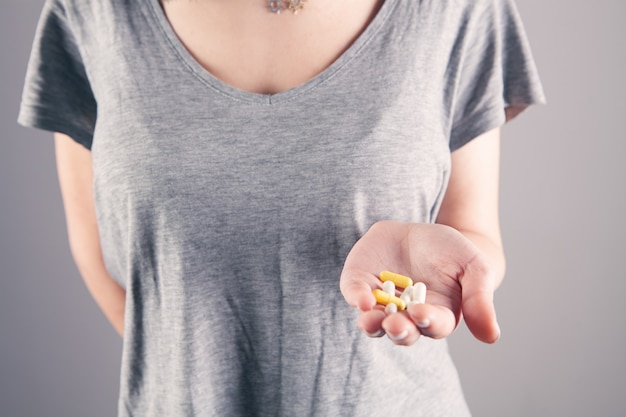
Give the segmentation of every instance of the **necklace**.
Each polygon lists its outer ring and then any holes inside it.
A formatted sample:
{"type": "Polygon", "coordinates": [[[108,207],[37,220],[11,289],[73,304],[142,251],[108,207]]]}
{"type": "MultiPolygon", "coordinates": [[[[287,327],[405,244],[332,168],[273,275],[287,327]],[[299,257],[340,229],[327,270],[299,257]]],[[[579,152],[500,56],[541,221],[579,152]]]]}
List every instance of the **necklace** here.
{"type": "Polygon", "coordinates": [[[296,14],[304,7],[305,0],[268,0],[268,6],[270,11],[274,13],[279,14],[283,9],[287,8],[296,14]]]}

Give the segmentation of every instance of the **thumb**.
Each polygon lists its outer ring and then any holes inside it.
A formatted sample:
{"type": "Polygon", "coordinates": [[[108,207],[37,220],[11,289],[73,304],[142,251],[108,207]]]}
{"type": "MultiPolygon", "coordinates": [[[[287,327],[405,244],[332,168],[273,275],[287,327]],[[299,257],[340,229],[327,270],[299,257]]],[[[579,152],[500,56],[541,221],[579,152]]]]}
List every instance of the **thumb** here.
{"type": "Polygon", "coordinates": [[[494,343],[500,338],[500,329],[496,317],[495,307],[493,302],[495,287],[495,277],[491,269],[481,256],[477,256],[467,264],[459,281],[462,288],[462,310],[464,318],[468,328],[474,336],[479,340],[486,343],[494,343]]]}
{"type": "Polygon", "coordinates": [[[362,271],[348,270],[344,270],[341,275],[340,282],[340,290],[346,301],[350,306],[355,307],[362,311],[368,311],[372,309],[376,303],[376,301],[372,293],[372,289],[376,287],[376,277],[372,274],[362,271]]]}

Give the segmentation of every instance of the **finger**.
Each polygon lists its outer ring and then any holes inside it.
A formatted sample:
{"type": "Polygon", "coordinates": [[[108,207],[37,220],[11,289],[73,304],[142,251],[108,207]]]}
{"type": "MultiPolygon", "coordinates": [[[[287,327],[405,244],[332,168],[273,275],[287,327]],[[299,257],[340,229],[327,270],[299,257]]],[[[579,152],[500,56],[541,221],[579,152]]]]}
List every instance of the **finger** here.
{"type": "Polygon", "coordinates": [[[341,276],[340,283],[340,290],[346,301],[350,305],[357,308],[362,311],[368,311],[372,309],[377,302],[372,294],[372,289],[377,287],[377,279],[374,275],[364,272],[344,271],[341,276]]]}
{"type": "Polygon", "coordinates": [[[369,311],[363,312],[357,319],[357,327],[367,335],[371,337],[379,337],[384,336],[385,332],[382,326],[382,323],[386,316],[383,310],[378,309],[374,309],[369,311]]]}
{"type": "Polygon", "coordinates": [[[443,306],[430,304],[416,304],[410,306],[407,310],[410,319],[423,335],[435,339],[440,339],[449,336],[455,330],[458,321],[453,312],[448,308],[443,306]]]}
{"type": "Polygon", "coordinates": [[[500,338],[500,329],[496,317],[495,309],[493,301],[495,286],[495,279],[489,267],[482,258],[477,257],[466,266],[460,281],[462,288],[462,310],[464,318],[469,330],[477,339],[486,343],[494,343],[500,338]]]}
{"type": "Polygon", "coordinates": [[[408,346],[413,344],[418,340],[421,335],[421,333],[407,314],[401,313],[395,313],[387,316],[382,323],[382,327],[390,340],[397,345],[408,346]]]}

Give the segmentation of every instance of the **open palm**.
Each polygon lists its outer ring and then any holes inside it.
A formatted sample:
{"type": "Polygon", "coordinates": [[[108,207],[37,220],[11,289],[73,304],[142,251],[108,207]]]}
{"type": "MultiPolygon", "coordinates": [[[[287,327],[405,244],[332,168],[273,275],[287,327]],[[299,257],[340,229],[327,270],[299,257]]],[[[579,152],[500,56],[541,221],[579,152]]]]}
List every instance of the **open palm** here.
{"type": "Polygon", "coordinates": [[[421,335],[442,339],[452,333],[463,316],[474,337],[490,344],[498,339],[500,332],[496,321],[493,297],[496,279],[476,246],[455,229],[444,225],[383,221],[375,224],[354,246],[347,257],[341,277],[340,285],[343,296],[349,304],[360,309],[362,313],[358,319],[358,327],[371,336],[380,336],[386,333],[397,345],[412,345],[421,335]],[[382,287],[377,275],[385,269],[409,276],[415,281],[424,282],[428,289],[426,304],[414,305],[397,314],[386,315],[382,308],[377,307],[371,290],[382,287]]]}

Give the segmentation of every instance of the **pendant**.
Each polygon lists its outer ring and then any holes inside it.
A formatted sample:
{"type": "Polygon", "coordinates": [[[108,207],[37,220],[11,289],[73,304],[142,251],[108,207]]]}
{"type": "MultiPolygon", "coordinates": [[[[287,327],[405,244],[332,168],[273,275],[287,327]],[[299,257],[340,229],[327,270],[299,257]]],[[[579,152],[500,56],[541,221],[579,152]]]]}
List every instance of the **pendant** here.
{"type": "Polygon", "coordinates": [[[283,2],[282,0],[269,0],[268,6],[271,12],[278,14],[280,14],[280,13],[284,7],[283,2]]]}
{"type": "Polygon", "coordinates": [[[287,8],[296,14],[304,7],[305,0],[268,0],[268,7],[271,12],[278,14],[284,9],[287,8]]]}
{"type": "Polygon", "coordinates": [[[305,0],[288,0],[289,8],[294,14],[297,14],[304,6],[304,4],[305,0]]]}

